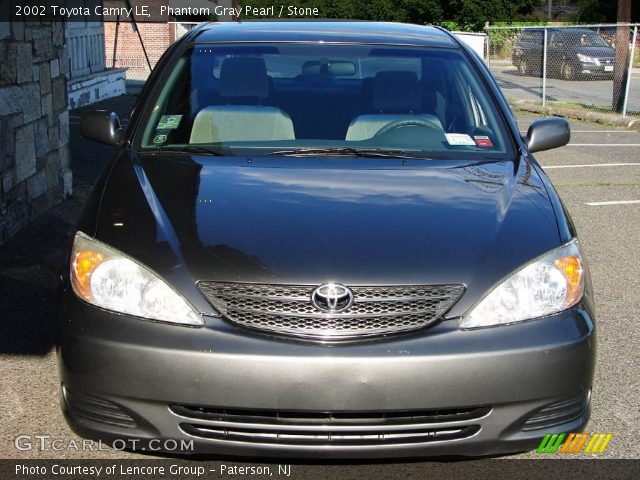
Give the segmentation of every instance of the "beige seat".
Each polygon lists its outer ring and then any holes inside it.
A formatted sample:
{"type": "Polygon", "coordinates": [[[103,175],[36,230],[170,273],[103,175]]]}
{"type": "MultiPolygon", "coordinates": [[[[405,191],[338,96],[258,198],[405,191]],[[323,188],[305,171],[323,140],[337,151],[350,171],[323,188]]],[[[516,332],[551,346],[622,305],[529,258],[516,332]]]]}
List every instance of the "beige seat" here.
{"type": "Polygon", "coordinates": [[[221,68],[219,93],[222,98],[226,100],[227,104],[206,107],[199,111],[194,120],[190,138],[190,144],[238,141],[255,141],[288,140],[295,138],[293,124],[289,116],[279,108],[259,104],[269,95],[269,81],[264,60],[258,57],[231,57],[224,61],[221,68]]]}
{"type": "Polygon", "coordinates": [[[441,130],[444,128],[436,115],[415,113],[421,110],[421,98],[420,85],[417,77],[414,72],[394,71],[387,72],[378,72],[373,81],[373,108],[380,113],[360,115],[354,118],[350,124],[346,136],[346,140],[357,141],[371,138],[386,125],[394,122],[415,119],[426,120],[441,130]]]}

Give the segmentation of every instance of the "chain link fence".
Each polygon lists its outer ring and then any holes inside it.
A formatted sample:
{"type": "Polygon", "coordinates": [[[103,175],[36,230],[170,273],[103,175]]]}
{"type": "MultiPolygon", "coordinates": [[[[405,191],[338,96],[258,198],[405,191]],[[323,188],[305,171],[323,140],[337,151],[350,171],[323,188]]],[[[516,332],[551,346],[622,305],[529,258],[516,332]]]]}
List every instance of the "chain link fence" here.
{"type": "MultiPolygon", "coordinates": [[[[528,100],[545,105],[549,102],[556,102],[571,107],[620,113],[626,116],[640,116],[640,45],[639,24],[609,24],[605,25],[537,26],[490,26],[485,29],[486,37],[485,60],[507,97],[512,100],[528,100]]],[[[163,52],[174,42],[199,23],[197,22],[142,23],[136,25],[126,22],[105,24],[104,51],[106,66],[126,68],[127,90],[135,94],[144,83],[163,52]]]]}
{"type": "Polygon", "coordinates": [[[640,39],[638,33],[639,24],[608,24],[604,25],[538,26],[506,27],[490,26],[485,29],[487,34],[486,59],[490,69],[508,98],[512,100],[530,100],[545,105],[549,102],[556,102],[571,107],[619,113],[625,116],[640,116],[640,39]]]}

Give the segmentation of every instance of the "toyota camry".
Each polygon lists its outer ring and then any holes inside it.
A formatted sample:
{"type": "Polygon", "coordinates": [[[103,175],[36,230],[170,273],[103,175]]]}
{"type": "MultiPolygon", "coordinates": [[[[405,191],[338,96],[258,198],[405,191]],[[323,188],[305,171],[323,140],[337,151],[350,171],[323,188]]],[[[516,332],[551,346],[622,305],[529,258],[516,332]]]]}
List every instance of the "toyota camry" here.
{"type": "Polygon", "coordinates": [[[589,418],[595,350],[594,310],[588,270],[568,212],[532,153],[565,145],[571,136],[567,122],[558,118],[537,120],[523,137],[500,89],[480,58],[448,31],[435,27],[363,22],[244,22],[200,25],[166,51],[151,74],[124,130],[115,113],[88,111],[81,120],[82,135],[117,148],[89,196],[73,240],[60,307],[58,352],[63,413],[72,428],[83,437],[106,440],[193,440],[191,453],[324,458],[495,454],[533,449],[547,432],[581,431],[589,418]]]}

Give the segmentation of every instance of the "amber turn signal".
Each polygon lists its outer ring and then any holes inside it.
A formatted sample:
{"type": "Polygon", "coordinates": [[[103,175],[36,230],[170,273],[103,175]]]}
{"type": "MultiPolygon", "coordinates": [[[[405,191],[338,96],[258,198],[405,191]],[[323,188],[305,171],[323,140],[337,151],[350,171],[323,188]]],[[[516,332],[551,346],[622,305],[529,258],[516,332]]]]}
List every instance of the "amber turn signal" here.
{"type": "Polygon", "coordinates": [[[71,276],[74,289],[83,299],[88,300],[91,294],[90,282],[92,273],[101,262],[105,260],[104,255],[91,250],[81,250],[76,252],[71,264],[71,276]]]}
{"type": "Polygon", "coordinates": [[[565,256],[554,261],[554,264],[561,270],[567,281],[567,292],[565,300],[565,304],[567,307],[575,304],[582,297],[584,278],[584,273],[580,257],[575,256],[565,256]]]}

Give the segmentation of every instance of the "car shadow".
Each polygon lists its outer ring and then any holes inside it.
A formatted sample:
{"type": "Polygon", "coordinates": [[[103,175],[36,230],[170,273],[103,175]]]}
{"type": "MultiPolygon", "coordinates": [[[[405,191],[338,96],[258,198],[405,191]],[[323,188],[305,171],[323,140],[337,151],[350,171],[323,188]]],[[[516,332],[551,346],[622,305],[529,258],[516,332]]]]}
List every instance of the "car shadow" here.
{"type": "Polygon", "coordinates": [[[155,459],[171,460],[190,462],[223,462],[249,464],[272,465],[321,466],[347,466],[372,465],[415,464],[419,463],[432,464],[458,464],[473,463],[485,460],[498,459],[509,459],[529,452],[531,450],[523,450],[514,452],[471,456],[455,455],[401,457],[396,458],[381,456],[377,458],[325,458],[261,456],[247,456],[216,454],[182,454],[174,452],[163,452],[125,448],[120,451],[145,457],[150,460],[155,459]]]}
{"type": "Polygon", "coordinates": [[[107,161],[113,149],[82,138],[79,131],[80,117],[85,110],[104,109],[115,111],[126,121],[136,97],[124,96],[107,100],[75,110],[70,110],[70,163],[74,177],[74,195],[36,218],[12,238],[0,246],[0,354],[46,356],[55,345],[55,324],[60,284],[60,274],[67,266],[72,239],[84,200],[107,161]]]}
{"type": "Polygon", "coordinates": [[[4,245],[0,251],[0,354],[46,355],[54,345],[55,321],[60,280],[60,273],[64,267],[71,235],[80,206],[80,202],[71,200],[43,216],[4,245]]]}
{"type": "MultiPolygon", "coordinates": [[[[530,75],[524,76],[520,74],[517,70],[502,70],[498,72],[493,72],[496,81],[501,90],[510,91],[516,90],[527,93],[538,99],[542,99],[542,78],[530,75]],[[523,85],[519,79],[525,79],[526,79],[537,80],[541,81],[539,85],[523,85]],[[514,81],[507,79],[502,76],[495,76],[496,74],[514,76],[514,81]]],[[[553,85],[547,85],[547,89],[546,100],[553,101],[557,101],[557,98],[548,94],[549,90],[553,89],[553,85]]]]}
{"type": "MultiPolygon", "coordinates": [[[[612,79],[595,76],[587,74],[581,77],[578,77],[572,80],[565,79],[555,74],[547,76],[547,81],[558,81],[568,85],[578,82],[588,82],[592,84],[612,82],[612,79]]],[[[521,78],[532,79],[532,80],[536,79],[542,82],[542,74],[531,74],[523,75],[516,69],[505,69],[494,72],[503,75],[508,75],[512,77],[521,78]]]]}

